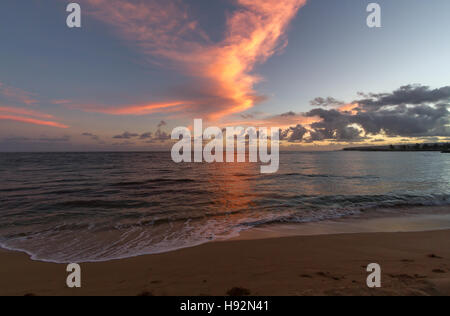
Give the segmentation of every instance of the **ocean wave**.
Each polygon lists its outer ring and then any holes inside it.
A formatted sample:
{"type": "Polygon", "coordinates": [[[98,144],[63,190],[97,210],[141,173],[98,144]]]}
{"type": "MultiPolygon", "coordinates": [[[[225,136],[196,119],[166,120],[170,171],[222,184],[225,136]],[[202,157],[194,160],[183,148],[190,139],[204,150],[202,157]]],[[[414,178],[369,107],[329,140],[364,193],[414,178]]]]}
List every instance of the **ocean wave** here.
{"type": "Polygon", "coordinates": [[[193,183],[199,183],[199,180],[189,179],[185,178],[179,179],[171,179],[160,178],[156,179],[153,179],[141,181],[121,182],[110,184],[110,186],[126,187],[129,186],[141,186],[151,184],[156,184],[161,185],[159,184],[170,185],[176,184],[193,183]]]}
{"type": "Polygon", "coordinates": [[[293,173],[277,174],[273,176],[276,177],[296,177],[315,178],[334,179],[355,180],[378,180],[381,178],[380,177],[373,175],[369,175],[347,176],[343,175],[323,174],[313,174],[299,173],[295,172],[297,173],[293,173]]]}
{"type": "MultiPolygon", "coordinates": [[[[449,195],[442,196],[390,195],[388,196],[351,196],[303,197],[303,199],[327,201],[327,204],[339,203],[343,200],[352,202],[354,207],[333,207],[309,208],[304,205],[296,209],[287,209],[283,211],[263,212],[256,211],[249,213],[245,210],[204,215],[168,218],[140,219],[138,213],[118,218],[112,222],[105,220],[99,221],[67,223],[50,228],[41,230],[37,229],[3,235],[0,239],[0,244],[3,248],[27,252],[34,260],[63,263],[74,262],[89,262],[106,261],[143,255],[161,253],[183,248],[190,247],[219,239],[227,239],[238,236],[242,231],[266,225],[286,223],[306,223],[340,219],[351,217],[365,217],[377,214],[381,212],[392,214],[401,214],[416,206],[443,206],[450,205],[449,195]]],[[[168,215],[160,212],[160,215],[168,215]]]]}
{"type": "Polygon", "coordinates": [[[0,155],[0,245],[4,248],[28,252],[35,260],[62,262],[103,261],[174,250],[215,240],[233,237],[243,231],[264,225],[284,223],[301,223],[389,214],[405,214],[414,207],[443,206],[450,210],[450,186],[448,157],[443,155],[418,155],[406,164],[387,152],[384,157],[358,153],[294,153],[282,154],[279,173],[263,176],[253,164],[174,164],[170,159],[170,153],[88,153],[82,154],[40,154],[0,155]]]}

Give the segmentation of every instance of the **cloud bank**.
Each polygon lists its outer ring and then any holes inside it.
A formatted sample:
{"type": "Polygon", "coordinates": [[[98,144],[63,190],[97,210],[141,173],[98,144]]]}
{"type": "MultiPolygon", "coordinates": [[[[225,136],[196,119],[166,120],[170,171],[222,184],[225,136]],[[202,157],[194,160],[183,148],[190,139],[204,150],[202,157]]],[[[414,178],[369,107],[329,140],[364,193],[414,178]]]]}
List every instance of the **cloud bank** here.
{"type": "Polygon", "coordinates": [[[363,141],[372,136],[403,137],[413,138],[428,137],[450,137],[450,86],[434,89],[421,85],[406,85],[390,93],[383,93],[379,94],[373,93],[366,94],[360,93],[361,98],[347,104],[336,102],[334,98],[318,98],[311,102],[312,105],[321,106],[306,113],[294,114],[319,120],[308,125],[298,125],[282,131],[284,139],[293,142],[337,141],[348,142],[363,141]]]}

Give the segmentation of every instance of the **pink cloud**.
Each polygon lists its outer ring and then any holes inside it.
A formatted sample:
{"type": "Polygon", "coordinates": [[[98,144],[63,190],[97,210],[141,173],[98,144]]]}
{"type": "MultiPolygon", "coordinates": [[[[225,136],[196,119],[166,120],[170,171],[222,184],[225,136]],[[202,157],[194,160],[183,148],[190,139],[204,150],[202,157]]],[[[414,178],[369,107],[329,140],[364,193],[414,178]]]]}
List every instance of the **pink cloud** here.
{"type": "MultiPolygon", "coordinates": [[[[0,103],[0,120],[8,120],[25,123],[62,128],[68,128],[68,126],[54,121],[48,121],[54,118],[52,115],[35,110],[36,108],[30,109],[12,106],[4,106],[0,103]]],[[[4,99],[8,100],[8,102],[19,103],[22,105],[35,105],[40,102],[35,98],[33,94],[18,88],[13,87],[0,83],[0,96],[4,99]]]]}
{"type": "Polygon", "coordinates": [[[37,125],[48,126],[60,128],[69,128],[69,126],[55,122],[51,121],[47,121],[31,118],[13,115],[4,115],[0,114],[0,120],[9,120],[26,123],[37,125]]]}
{"type": "Polygon", "coordinates": [[[60,128],[68,128],[68,126],[54,121],[49,121],[49,119],[55,118],[51,115],[34,110],[13,107],[7,106],[0,106],[0,120],[8,120],[36,125],[48,126],[60,128]]]}
{"type": "Polygon", "coordinates": [[[38,112],[38,111],[26,109],[10,107],[6,107],[0,106],[0,113],[5,113],[3,112],[9,113],[22,115],[33,116],[35,117],[48,119],[53,118],[53,116],[48,114],[38,112]]]}
{"type": "MultiPolygon", "coordinates": [[[[108,24],[112,25],[124,39],[136,45],[148,59],[189,75],[194,79],[196,97],[187,97],[182,102],[187,105],[187,113],[206,115],[210,120],[218,120],[231,114],[245,111],[253,107],[264,98],[255,91],[255,85],[263,79],[253,73],[257,65],[262,63],[286,46],[286,31],[290,23],[307,0],[236,0],[237,7],[227,19],[226,31],[222,40],[218,42],[211,41],[195,19],[189,16],[187,8],[180,0],[149,0],[145,1],[105,0],[83,0],[90,6],[92,15],[108,24]]],[[[117,114],[129,114],[125,111],[117,114]]],[[[159,107],[150,109],[156,111],[159,107]]]]}
{"type": "Polygon", "coordinates": [[[0,95],[11,101],[12,101],[28,105],[33,105],[37,103],[39,102],[34,98],[32,93],[27,92],[18,88],[8,86],[0,82],[0,95]]]}
{"type": "Polygon", "coordinates": [[[170,112],[175,111],[180,109],[184,106],[186,106],[186,103],[181,101],[175,101],[175,102],[142,104],[140,105],[129,105],[114,107],[110,107],[103,105],[96,104],[77,106],[87,112],[92,112],[108,114],[113,115],[145,115],[154,113],[159,112],[170,112]]]}

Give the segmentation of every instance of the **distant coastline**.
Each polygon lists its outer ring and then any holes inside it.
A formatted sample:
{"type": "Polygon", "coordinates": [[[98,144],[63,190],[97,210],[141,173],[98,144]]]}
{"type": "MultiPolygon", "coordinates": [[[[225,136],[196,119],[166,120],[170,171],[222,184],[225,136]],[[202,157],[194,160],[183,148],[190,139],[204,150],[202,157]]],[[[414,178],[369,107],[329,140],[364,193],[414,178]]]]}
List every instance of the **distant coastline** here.
{"type": "Polygon", "coordinates": [[[427,143],[425,144],[405,144],[399,145],[377,146],[370,146],[356,147],[344,148],[343,151],[353,151],[376,152],[435,152],[450,153],[450,143],[427,143]]]}

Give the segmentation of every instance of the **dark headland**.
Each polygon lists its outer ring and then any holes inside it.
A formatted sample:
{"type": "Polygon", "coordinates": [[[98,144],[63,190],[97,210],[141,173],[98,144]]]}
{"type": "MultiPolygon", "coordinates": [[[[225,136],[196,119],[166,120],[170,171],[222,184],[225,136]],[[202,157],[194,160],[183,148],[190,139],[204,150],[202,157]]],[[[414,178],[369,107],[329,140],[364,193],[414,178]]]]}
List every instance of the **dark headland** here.
{"type": "Polygon", "coordinates": [[[377,146],[353,147],[342,149],[345,151],[355,151],[376,152],[417,152],[415,151],[424,152],[435,152],[450,153],[450,143],[427,143],[425,144],[403,144],[399,145],[377,146]]]}

